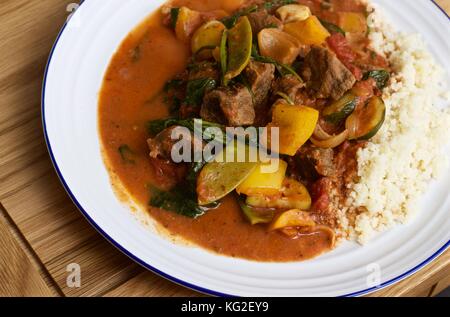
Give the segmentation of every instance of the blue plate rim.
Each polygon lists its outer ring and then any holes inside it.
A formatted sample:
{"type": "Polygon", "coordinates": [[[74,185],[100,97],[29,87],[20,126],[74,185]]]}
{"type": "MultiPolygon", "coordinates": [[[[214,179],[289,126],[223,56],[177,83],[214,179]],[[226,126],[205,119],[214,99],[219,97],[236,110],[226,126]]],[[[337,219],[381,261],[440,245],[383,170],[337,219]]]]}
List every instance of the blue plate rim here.
{"type": "MultiPolygon", "coordinates": [[[[51,160],[58,177],[63,185],[65,190],[73,202],[87,220],[105,239],[131,259],[145,268],[160,276],[180,285],[205,294],[222,297],[235,297],[235,295],[227,294],[204,288],[200,286],[189,283],[167,274],[164,272],[143,261],[123,247],[110,236],[90,217],[88,212],[79,203],[66,182],[60,170],[53,153],[46,127],[45,108],[45,97],[47,78],[51,61],[59,41],[67,26],[68,21],[66,21],[59,33],[50,52],[45,69],[41,93],[41,110],[43,131],[46,144],[51,160]]],[[[430,263],[447,249],[450,245],[450,240],[428,258],[408,271],[377,286],[347,294],[342,295],[339,297],[352,297],[361,296],[385,288],[402,280],[410,276],[430,263]]],[[[450,17],[442,7],[438,5],[435,0],[430,0],[447,18],[450,22],[450,17]]],[[[80,0],[79,3],[80,7],[86,0],[80,0]]]]}

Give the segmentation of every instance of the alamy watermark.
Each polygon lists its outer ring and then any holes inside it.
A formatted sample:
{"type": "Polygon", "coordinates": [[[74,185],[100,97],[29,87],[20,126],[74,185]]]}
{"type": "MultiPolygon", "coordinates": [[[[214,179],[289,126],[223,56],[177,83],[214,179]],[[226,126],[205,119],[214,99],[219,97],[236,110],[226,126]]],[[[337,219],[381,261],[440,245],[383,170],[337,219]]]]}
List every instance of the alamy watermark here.
{"type": "Polygon", "coordinates": [[[70,3],[66,6],[66,10],[69,14],[66,20],[68,27],[73,28],[77,28],[81,27],[81,14],[75,14],[75,13],[78,9],[80,6],[80,4],[78,3],[70,3]],[[70,22],[70,23],[67,22],[71,21],[70,22]]]}
{"type": "Polygon", "coordinates": [[[72,288],[80,288],[81,286],[81,268],[79,264],[75,263],[71,263],[66,267],[66,271],[68,274],[66,279],[66,283],[67,287],[72,288]]]}
{"type": "Polygon", "coordinates": [[[272,173],[278,170],[279,156],[279,127],[263,127],[259,128],[253,127],[227,127],[223,129],[218,127],[210,127],[204,128],[201,120],[194,119],[194,124],[193,131],[187,127],[179,126],[172,128],[170,137],[173,144],[171,150],[171,160],[176,163],[209,162],[213,161],[218,162],[254,162],[263,163],[261,169],[262,173],[272,173]]]}

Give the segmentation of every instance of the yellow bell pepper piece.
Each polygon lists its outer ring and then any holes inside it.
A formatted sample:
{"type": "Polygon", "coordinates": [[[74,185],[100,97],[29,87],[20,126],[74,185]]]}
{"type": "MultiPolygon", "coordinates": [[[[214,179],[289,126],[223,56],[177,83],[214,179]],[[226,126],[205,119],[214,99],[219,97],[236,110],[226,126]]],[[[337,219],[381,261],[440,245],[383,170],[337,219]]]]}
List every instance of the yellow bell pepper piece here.
{"type": "Polygon", "coordinates": [[[277,160],[272,162],[273,166],[275,166],[275,171],[268,171],[271,167],[271,163],[260,163],[250,175],[238,186],[236,190],[239,194],[252,195],[274,195],[278,194],[282,186],[285,176],[287,168],[287,163],[282,160],[277,160]]]}
{"type": "Polygon", "coordinates": [[[293,179],[289,178],[285,178],[283,185],[278,195],[269,196],[259,195],[252,196],[248,196],[246,200],[247,205],[254,207],[265,208],[269,208],[282,209],[287,210],[291,209],[310,210],[312,202],[311,197],[307,189],[304,185],[297,181],[293,179]]]}
{"type": "Polygon", "coordinates": [[[319,112],[313,108],[302,106],[286,104],[282,102],[275,104],[273,109],[272,120],[268,127],[279,127],[279,153],[292,156],[296,154],[297,150],[309,140],[313,133],[317,124],[319,117],[319,112]]]}
{"type": "Polygon", "coordinates": [[[308,212],[302,211],[297,209],[293,209],[284,212],[277,216],[270,225],[269,230],[276,230],[288,227],[315,227],[316,224],[308,212]]]}
{"type": "Polygon", "coordinates": [[[339,25],[345,32],[354,33],[360,33],[365,34],[367,31],[367,21],[365,17],[362,13],[348,12],[340,12],[339,15],[339,25]]]}
{"type": "Polygon", "coordinates": [[[284,31],[290,34],[298,39],[302,44],[311,45],[321,45],[330,35],[326,28],[324,27],[316,16],[311,16],[305,20],[286,24],[284,27],[284,31]]]}

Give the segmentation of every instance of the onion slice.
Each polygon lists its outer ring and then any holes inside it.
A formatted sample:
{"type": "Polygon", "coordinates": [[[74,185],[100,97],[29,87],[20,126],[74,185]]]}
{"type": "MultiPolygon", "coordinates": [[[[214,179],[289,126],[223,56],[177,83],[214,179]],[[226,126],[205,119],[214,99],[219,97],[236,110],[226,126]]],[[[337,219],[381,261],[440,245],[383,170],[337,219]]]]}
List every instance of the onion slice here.
{"type": "Polygon", "coordinates": [[[318,140],[313,137],[310,139],[313,144],[318,147],[323,148],[334,148],[346,141],[349,134],[348,130],[344,130],[343,132],[328,139],[322,140],[318,140]]]}
{"type": "Polygon", "coordinates": [[[321,127],[320,123],[318,123],[314,131],[313,136],[316,140],[326,140],[332,138],[333,136],[329,134],[321,127]]]}

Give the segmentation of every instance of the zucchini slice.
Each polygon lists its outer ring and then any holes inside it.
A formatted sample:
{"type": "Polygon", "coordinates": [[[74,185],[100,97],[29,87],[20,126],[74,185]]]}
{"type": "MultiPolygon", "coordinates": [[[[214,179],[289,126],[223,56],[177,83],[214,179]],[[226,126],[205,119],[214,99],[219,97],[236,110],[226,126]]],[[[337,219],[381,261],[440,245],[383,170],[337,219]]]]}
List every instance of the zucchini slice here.
{"type": "Polygon", "coordinates": [[[351,114],[352,114],[355,109],[357,102],[357,98],[352,92],[348,92],[340,99],[334,102],[323,110],[323,115],[325,120],[331,123],[338,124],[347,118],[351,114]]]}
{"type": "Polygon", "coordinates": [[[378,89],[381,90],[387,86],[389,82],[390,78],[390,73],[385,70],[373,70],[366,73],[365,74],[363,78],[365,80],[370,79],[368,78],[373,78],[376,82],[378,89]]]}
{"type": "Polygon", "coordinates": [[[249,204],[246,204],[243,198],[239,196],[238,201],[242,211],[249,222],[253,225],[264,223],[268,223],[272,222],[273,218],[274,218],[275,212],[273,209],[256,208],[248,205],[249,204]]]}
{"type": "Polygon", "coordinates": [[[346,128],[349,132],[349,140],[367,140],[375,136],[382,126],[385,120],[386,108],[384,102],[380,97],[374,96],[366,103],[364,107],[360,109],[349,116],[346,121],[346,128]]]}

